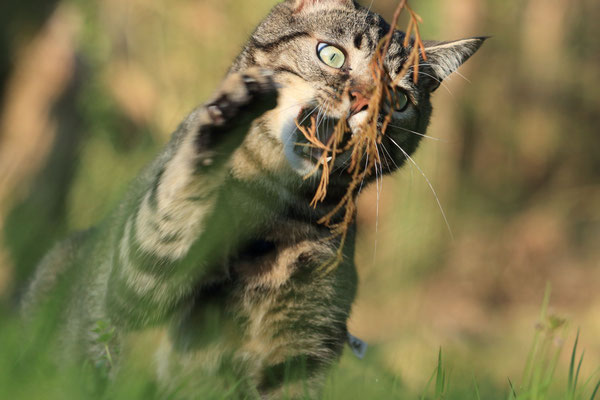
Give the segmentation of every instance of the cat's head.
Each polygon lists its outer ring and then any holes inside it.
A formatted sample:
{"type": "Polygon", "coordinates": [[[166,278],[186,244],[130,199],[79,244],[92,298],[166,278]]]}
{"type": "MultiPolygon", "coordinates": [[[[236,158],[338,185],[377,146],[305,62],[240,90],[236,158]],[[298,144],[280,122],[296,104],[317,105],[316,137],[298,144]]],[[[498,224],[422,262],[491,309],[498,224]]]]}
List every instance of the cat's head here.
{"type": "MultiPolygon", "coordinates": [[[[274,70],[277,81],[281,83],[278,107],[267,115],[267,121],[264,126],[280,145],[280,154],[297,174],[303,175],[313,170],[318,159],[317,152],[301,145],[304,140],[295,123],[296,119],[308,121],[309,114],[316,116],[319,137],[324,141],[332,134],[336,119],[350,116],[347,123],[354,132],[367,116],[366,101],[374,82],[370,65],[379,42],[389,32],[390,26],[378,15],[350,0],[286,0],[275,7],[256,30],[233,66],[233,71],[258,66],[274,70]]],[[[399,167],[416,148],[427,127],[431,112],[430,95],[441,83],[479,48],[485,38],[472,38],[449,42],[425,42],[427,60],[420,63],[418,81],[414,83],[412,69],[403,77],[398,79],[400,99],[393,113],[393,118],[380,146],[381,170],[388,173],[399,167]]],[[[411,49],[403,47],[405,33],[396,30],[384,62],[391,79],[397,78],[411,49]]],[[[342,155],[335,163],[340,168],[349,160],[342,155]]]]}

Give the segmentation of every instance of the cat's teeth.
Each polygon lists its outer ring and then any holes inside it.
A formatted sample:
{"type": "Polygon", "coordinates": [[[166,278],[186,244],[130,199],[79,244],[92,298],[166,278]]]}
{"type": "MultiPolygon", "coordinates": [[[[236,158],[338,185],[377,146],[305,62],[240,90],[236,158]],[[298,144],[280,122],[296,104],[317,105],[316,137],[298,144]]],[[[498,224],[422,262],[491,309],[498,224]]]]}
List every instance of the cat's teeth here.
{"type": "Polygon", "coordinates": [[[332,156],[328,156],[327,158],[327,162],[329,162],[334,158],[332,156]]]}

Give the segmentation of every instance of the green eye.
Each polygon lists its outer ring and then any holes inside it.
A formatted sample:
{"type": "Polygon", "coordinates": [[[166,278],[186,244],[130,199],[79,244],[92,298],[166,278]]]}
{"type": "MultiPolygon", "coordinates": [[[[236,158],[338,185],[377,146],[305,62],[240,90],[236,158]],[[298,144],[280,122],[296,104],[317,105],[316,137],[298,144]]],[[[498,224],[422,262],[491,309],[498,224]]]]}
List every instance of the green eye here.
{"type": "Polygon", "coordinates": [[[332,45],[325,43],[319,43],[317,47],[317,53],[320,60],[327,65],[333,68],[339,69],[342,68],[345,62],[345,56],[343,52],[338,48],[332,45]]]}
{"type": "Polygon", "coordinates": [[[394,90],[392,93],[393,104],[392,105],[394,110],[399,111],[404,111],[408,105],[409,101],[407,95],[404,93],[398,90],[394,90]]]}

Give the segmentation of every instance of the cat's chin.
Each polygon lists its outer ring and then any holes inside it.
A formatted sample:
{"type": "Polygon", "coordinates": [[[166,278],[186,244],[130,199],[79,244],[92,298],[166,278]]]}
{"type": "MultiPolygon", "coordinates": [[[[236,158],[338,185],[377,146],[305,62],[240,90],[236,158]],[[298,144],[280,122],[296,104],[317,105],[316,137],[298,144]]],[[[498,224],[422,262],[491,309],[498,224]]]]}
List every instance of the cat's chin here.
{"type": "Polygon", "coordinates": [[[367,110],[363,110],[351,116],[348,120],[348,124],[350,128],[353,133],[358,131],[362,125],[363,127],[367,121],[368,116],[368,112],[367,110]]]}

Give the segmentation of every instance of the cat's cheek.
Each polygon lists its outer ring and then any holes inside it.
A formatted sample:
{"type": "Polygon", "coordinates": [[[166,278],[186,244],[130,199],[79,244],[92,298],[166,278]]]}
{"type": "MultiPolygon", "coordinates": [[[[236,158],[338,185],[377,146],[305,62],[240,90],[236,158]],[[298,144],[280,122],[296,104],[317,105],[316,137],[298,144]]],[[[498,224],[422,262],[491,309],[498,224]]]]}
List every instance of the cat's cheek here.
{"type": "Polygon", "coordinates": [[[304,158],[295,152],[295,148],[298,141],[298,132],[295,121],[302,109],[302,104],[310,102],[307,98],[299,102],[297,97],[292,96],[293,93],[283,93],[280,97],[278,107],[270,112],[268,116],[269,120],[270,132],[282,145],[285,158],[293,170],[302,177],[314,170],[314,165],[308,160],[304,158]]]}
{"type": "Polygon", "coordinates": [[[308,160],[302,157],[295,152],[295,148],[297,141],[297,129],[294,116],[285,121],[281,130],[281,139],[283,146],[285,156],[293,170],[302,176],[306,176],[314,170],[314,165],[308,160]]]}
{"type": "Polygon", "coordinates": [[[417,117],[417,113],[414,108],[414,106],[408,106],[405,111],[394,111],[392,114],[392,121],[399,124],[406,125],[414,125],[414,122],[417,117]]]}
{"type": "Polygon", "coordinates": [[[406,111],[399,112],[395,112],[392,114],[392,118],[385,135],[390,137],[393,141],[399,145],[401,145],[407,141],[413,139],[420,139],[425,132],[425,130],[419,133],[418,122],[419,117],[417,112],[414,108],[409,106],[406,111]]]}

